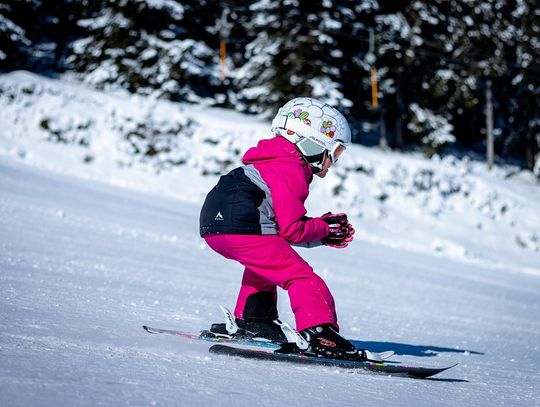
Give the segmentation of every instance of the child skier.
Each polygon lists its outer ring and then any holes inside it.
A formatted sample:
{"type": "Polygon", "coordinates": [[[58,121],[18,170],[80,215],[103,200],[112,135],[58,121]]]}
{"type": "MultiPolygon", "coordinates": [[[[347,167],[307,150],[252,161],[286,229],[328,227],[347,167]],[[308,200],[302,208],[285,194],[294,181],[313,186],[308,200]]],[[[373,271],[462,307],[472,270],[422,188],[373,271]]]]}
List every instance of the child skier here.
{"type": "MultiPolygon", "coordinates": [[[[332,164],[336,163],[350,141],[350,128],[342,114],[327,104],[312,98],[297,98],[288,102],[279,110],[272,123],[273,138],[260,141],[257,146],[248,150],[243,158],[244,165],[221,177],[218,183],[207,195],[200,214],[200,234],[212,249],[223,256],[241,263],[245,268],[234,314],[239,330],[235,335],[263,337],[276,342],[287,342],[278,322],[276,286],[287,290],[296,322],[296,328],[309,345],[309,352],[319,355],[342,358],[358,358],[358,350],[348,341],[338,334],[339,329],[333,297],[324,281],[315,273],[312,268],[290,245],[313,247],[323,245],[344,249],[353,239],[354,230],[344,213],[335,214],[329,213],[319,217],[307,218],[304,203],[309,193],[308,189],[314,175],[324,178],[332,164]]],[[[227,334],[224,324],[214,324],[210,331],[220,334],[227,334]]]]}

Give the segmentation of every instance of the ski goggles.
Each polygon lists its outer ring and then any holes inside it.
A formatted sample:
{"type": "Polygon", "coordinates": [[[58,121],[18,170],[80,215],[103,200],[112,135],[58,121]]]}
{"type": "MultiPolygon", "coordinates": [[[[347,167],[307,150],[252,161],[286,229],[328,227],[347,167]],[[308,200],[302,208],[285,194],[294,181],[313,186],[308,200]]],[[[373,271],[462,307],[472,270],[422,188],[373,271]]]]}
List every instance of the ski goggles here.
{"type": "Polygon", "coordinates": [[[335,164],[337,163],[339,158],[337,154],[336,154],[339,148],[342,147],[342,149],[340,155],[346,149],[346,145],[338,141],[335,144],[331,151],[327,150],[328,151],[328,155],[333,164],[335,164]]]}
{"type": "Polygon", "coordinates": [[[320,141],[307,138],[303,138],[298,142],[296,143],[297,149],[301,152],[303,156],[307,158],[310,163],[320,162],[322,164],[324,157],[328,156],[333,164],[337,163],[339,158],[337,153],[340,148],[345,149],[346,145],[339,141],[335,143],[331,150],[328,150],[326,146],[320,141]]]}

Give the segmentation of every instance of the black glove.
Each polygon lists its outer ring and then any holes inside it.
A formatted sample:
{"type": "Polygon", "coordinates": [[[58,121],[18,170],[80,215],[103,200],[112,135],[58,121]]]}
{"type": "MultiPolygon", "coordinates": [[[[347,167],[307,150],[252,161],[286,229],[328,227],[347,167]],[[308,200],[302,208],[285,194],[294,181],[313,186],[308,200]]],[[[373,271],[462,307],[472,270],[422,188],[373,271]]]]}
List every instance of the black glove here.
{"type": "Polygon", "coordinates": [[[352,240],[355,231],[352,225],[348,222],[347,215],[343,213],[334,214],[329,212],[320,217],[320,219],[326,222],[329,226],[329,234],[324,238],[322,240],[323,245],[336,248],[346,248],[352,240]]]}

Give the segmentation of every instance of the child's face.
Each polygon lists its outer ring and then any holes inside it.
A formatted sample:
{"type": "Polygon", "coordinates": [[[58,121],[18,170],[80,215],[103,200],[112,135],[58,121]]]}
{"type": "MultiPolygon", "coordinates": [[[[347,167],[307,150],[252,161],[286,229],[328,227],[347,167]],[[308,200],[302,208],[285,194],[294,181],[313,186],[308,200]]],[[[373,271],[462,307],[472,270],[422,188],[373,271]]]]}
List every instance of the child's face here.
{"type": "MultiPolygon", "coordinates": [[[[323,163],[323,167],[321,171],[315,174],[316,175],[321,178],[324,178],[332,164],[332,161],[328,155],[329,154],[326,154],[323,163]]],[[[335,151],[334,155],[336,159],[337,160],[346,148],[343,146],[339,146],[337,150],[335,151]]]]}

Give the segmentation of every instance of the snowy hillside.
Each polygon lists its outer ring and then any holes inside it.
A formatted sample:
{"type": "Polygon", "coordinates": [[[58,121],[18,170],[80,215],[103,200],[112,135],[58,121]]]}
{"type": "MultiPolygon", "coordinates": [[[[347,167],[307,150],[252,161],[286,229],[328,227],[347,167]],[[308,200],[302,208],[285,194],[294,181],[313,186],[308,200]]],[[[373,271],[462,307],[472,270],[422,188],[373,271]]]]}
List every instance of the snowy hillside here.
{"type": "MultiPolygon", "coordinates": [[[[226,111],[179,105],[125,94],[107,95],[72,84],[19,72],[0,76],[0,310],[0,406],[134,405],[416,405],[420,406],[447,405],[539,405],[540,329],[540,190],[533,177],[514,168],[498,168],[489,174],[481,163],[449,158],[428,160],[417,155],[403,155],[352,146],[329,178],[315,181],[308,205],[314,215],[336,208],[350,213],[358,233],[350,248],[340,251],[327,248],[301,251],[334,292],[343,334],[361,340],[372,350],[395,349],[395,360],[432,365],[460,364],[433,381],[380,377],[325,368],[283,365],[210,356],[204,346],[172,337],[147,335],[139,326],[146,324],[196,331],[221,318],[217,304],[234,305],[241,269],[209,251],[198,236],[197,219],[202,198],[221,172],[238,165],[242,152],[259,138],[268,137],[268,123],[226,111]],[[150,141],[140,137],[152,133],[150,141]]],[[[286,295],[281,292],[279,307],[283,318],[292,322],[286,295]]]]}
{"type": "MultiPolygon", "coordinates": [[[[269,123],[228,111],[171,103],[122,93],[111,95],[90,90],[75,84],[45,79],[23,71],[1,76],[0,85],[0,154],[17,157],[32,165],[164,195],[199,204],[219,175],[238,165],[245,150],[259,139],[270,137],[269,123]]],[[[538,182],[530,173],[513,168],[496,168],[490,175],[483,164],[449,157],[428,160],[420,156],[399,154],[353,146],[323,182],[313,182],[313,196],[307,204],[315,215],[337,208],[357,217],[358,238],[416,252],[434,253],[443,257],[458,258],[473,264],[485,264],[519,272],[538,274],[540,259],[540,190],[538,182]]]]}

